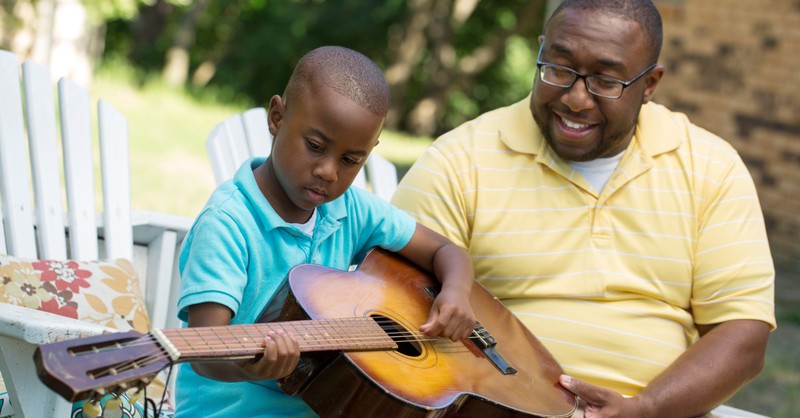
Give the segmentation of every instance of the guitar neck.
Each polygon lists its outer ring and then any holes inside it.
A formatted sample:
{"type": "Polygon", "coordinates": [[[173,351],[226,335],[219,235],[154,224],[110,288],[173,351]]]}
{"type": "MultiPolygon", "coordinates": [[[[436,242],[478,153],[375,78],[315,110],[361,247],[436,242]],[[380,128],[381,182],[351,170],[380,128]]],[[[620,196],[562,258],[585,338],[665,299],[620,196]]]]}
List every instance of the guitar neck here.
{"type": "Polygon", "coordinates": [[[334,350],[351,351],[395,350],[398,346],[373,318],[365,317],[361,318],[348,318],[264,323],[245,325],[202,327],[154,330],[152,334],[166,350],[173,361],[190,361],[220,359],[252,358],[264,351],[264,339],[269,333],[281,330],[290,333],[299,344],[301,352],[328,351],[334,350]]]}

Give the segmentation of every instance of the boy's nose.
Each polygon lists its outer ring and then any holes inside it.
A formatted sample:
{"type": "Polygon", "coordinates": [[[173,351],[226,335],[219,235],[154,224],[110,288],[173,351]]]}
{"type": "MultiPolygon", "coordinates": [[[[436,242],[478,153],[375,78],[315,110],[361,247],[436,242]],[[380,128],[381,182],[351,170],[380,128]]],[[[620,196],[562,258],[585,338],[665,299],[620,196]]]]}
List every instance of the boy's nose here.
{"type": "Polygon", "coordinates": [[[328,182],[333,182],[338,178],[337,173],[337,166],[336,162],[326,158],[327,159],[323,159],[316,164],[312,172],[314,176],[328,182]]]}

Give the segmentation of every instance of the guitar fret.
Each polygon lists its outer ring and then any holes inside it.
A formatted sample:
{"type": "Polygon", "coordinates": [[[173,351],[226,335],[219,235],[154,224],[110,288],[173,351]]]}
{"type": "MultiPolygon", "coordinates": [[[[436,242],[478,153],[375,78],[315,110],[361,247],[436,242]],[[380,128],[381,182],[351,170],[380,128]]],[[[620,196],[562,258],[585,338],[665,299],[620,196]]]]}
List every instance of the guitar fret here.
{"type": "Polygon", "coordinates": [[[198,358],[255,356],[264,349],[263,339],[269,332],[281,329],[292,334],[299,344],[302,352],[333,350],[361,350],[392,349],[396,346],[393,341],[372,318],[338,318],[336,319],[306,320],[261,324],[203,327],[161,330],[167,343],[173,344],[182,359],[187,360],[198,358]]]}
{"type": "Polygon", "coordinates": [[[346,323],[343,321],[337,321],[338,327],[340,334],[343,334],[342,338],[346,339],[350,344],[348,345],[355,347],[363,347],[364,341],[358,341],[353,338],[353,335],[363,335],[360,327],[358,327],[356,323],[351,321],[346,323]]]}
{"type": "Polygon", "coordinates": [[[264,339],[265,333],[261,332],[257,327],[250,325],[243,328],[245,335],[242,340],[243,345],[252,345],[259,349],[263,347],[262,343],[264,339]]]}

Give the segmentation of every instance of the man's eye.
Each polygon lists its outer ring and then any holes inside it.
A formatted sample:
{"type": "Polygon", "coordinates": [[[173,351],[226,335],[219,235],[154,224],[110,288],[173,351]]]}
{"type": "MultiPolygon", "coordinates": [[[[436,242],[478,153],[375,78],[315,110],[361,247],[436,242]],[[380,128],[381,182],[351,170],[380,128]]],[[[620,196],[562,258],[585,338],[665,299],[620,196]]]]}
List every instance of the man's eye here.
{"type": "Polygon", "coordinates": [[[619,81],[607,78],[597,77],[595,77],[593,81],[594,81],[595,85],[596,85],[601,88],[613,88],[618,87],[619,81]]]}

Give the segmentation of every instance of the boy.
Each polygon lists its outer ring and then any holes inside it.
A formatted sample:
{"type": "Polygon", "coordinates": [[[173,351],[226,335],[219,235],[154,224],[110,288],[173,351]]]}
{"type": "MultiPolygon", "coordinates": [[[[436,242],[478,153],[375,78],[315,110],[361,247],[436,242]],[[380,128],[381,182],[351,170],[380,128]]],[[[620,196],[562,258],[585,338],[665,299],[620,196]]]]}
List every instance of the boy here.
{"type": "MultiPolygon", "coordinates": [[[[430,230],[414,222],[409,216],[368,192],[349,187],[377,141],[389,107],[389,90],[381,70],[364,55],[342,47],[321,47],[301,58],[282,96],[271,97],[267,121],[274,140],[270,157],[248,160],[231,180],[216,189],[187,236],[179,259],[182,277],[179,317],[191,327],[254,323],[292,266],[310,262],[344,270],[376,246],[395,251],[436,275],[442,283],[442,291],[434,302],[427,322],[419,330],[429,336],[442,336],[455,341],[468,337],[476,321],[468,300],[473,279],[472,264],[466,252],[430,230]]],[[[264,354],[255,360],[182,364],[177,382],[177,416],[307,417],[315,415],[301,399],[284,394],[274,380],[290,373],[299,361],[299,348],[292,336],[279,331],[265,338],[264,354]]]]}

